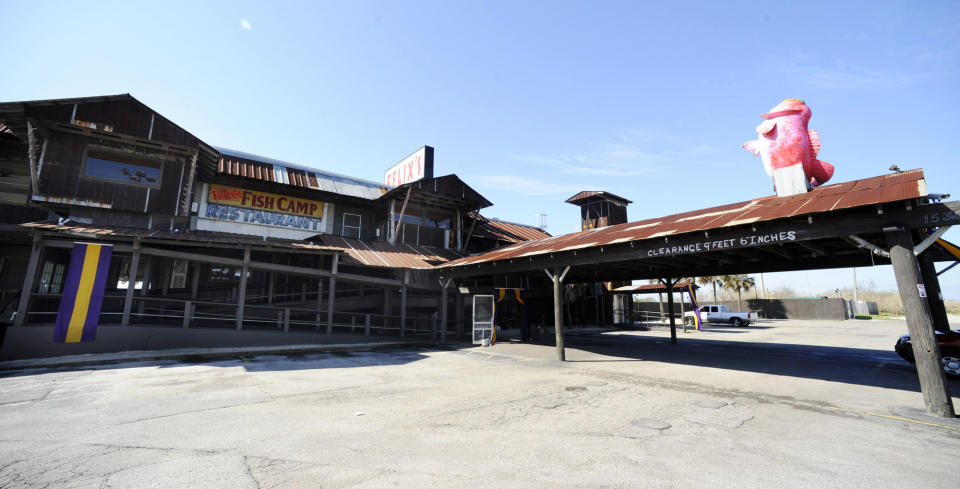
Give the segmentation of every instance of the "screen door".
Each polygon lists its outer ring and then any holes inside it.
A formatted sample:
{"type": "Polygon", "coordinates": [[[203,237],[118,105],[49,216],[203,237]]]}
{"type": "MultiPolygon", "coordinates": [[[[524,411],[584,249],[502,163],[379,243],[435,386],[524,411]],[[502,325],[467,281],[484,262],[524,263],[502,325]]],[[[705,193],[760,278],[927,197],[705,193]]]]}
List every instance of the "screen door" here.
{"type": "Polygon", "coordinates": [[[475,295],[473,298],[473,344],[483,344],[484,340],[491,341],[492,339],[495,303],[493,295],[475,295]]]}

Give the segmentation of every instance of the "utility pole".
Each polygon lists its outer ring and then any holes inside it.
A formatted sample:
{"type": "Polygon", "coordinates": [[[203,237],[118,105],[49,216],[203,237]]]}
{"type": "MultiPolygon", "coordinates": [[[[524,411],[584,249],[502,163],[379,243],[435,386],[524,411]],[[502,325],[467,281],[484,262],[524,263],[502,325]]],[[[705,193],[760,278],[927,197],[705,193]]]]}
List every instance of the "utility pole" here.
{"type": "Polygon", "coordinates": [[[858,313],[858,287],[857,282],[856,267],[853,267],[853,291],[854,313],[855,317],[858,313]]]}

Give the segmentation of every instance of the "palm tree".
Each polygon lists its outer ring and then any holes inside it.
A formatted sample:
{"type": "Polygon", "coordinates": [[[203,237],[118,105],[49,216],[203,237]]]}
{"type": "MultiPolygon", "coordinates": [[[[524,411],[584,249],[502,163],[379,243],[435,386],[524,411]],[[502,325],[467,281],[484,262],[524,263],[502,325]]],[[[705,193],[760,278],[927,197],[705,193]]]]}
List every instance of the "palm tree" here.
{"type": "Polygon", "coordinates": [[[713,302],[717,301],[717,285],[723,285],[722,276],[702,276],[697,279],[697,283],[701,285],[712,285],[713,289],[713,302]]]}
{"type": "Polygon", "coordinates": [[[723,277],[724,285],[727,290],[736,291],[738,295],[738,310],[742,310],[742,292],[746,292],[752,289],[755,285],[755,279],[748,275],[731,275],[723,277]]]}

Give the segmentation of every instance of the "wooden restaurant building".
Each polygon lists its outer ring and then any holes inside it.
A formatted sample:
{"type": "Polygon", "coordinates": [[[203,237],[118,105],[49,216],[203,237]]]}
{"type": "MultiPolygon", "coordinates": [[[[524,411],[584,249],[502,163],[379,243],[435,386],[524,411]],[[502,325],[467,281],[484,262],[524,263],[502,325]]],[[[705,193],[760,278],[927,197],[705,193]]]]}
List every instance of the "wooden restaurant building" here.
{"type": "Polygon", "coordinates": [[[424,146],[389,169],[381,183],[209,145],[131,96],[124,95],[0,103],[0,312],[7,325],[0,357],[5,359],[73,353],[197,346],[268,345],[323,341],[305,338],[297,332],[444,338],[465,333],[469,305],[462,300],[469,287],[444,287],[429,271],[435,266],[477,252],[550,236],[541,229],[484,218],[479,212],[492,204],[454,174],[434,176],[433,148],[424,146]],[[75,242],[112,244],[96,341],[66,345],[51,341],[75,242]]]}
{"type": "Polygon", "coordinates": [[[773,196],[627,223],[625,198],[602,192],[581,192],[567,201],[581,208],[582,231],[552,238],[540,229],[483,218],[479,211],[493,205],[455,175],[434,176],[434,149],[424,146],[388,169],[380,183],[209,145],[129,95],[0,103],[0,327],[6,326],[0,359],[177,347],[271,345],[322,342],[305,334],[386,335],[443,339],[467,332],[468,295],[497,294],[496,323],[554,324],[558,359],[564,360],[562,303],[577,302],[577,316],[598,325],[612,322],[616,281],[658,279],[670,295],[682,277],[815,269],[892,264],[906,313],[928,411],[953,417],[933,330],[951,330],[939,288],[937,262],[960,263],[960,248],[940,238],[950,226],[960,224],[960,201],[945,202],[948,194],[930,193],[921,169],[826,185],[793,196],[773,196]],[[95,337],[86,337],[89,323],[98,329],[95,337]]]}

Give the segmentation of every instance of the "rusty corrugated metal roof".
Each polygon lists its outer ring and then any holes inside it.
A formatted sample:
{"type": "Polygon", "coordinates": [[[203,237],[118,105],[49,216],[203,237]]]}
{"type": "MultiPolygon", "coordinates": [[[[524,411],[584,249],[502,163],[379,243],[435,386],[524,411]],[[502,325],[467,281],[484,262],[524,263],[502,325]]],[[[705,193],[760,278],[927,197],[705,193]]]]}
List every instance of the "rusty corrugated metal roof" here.
{"type": "Polygon", "coordinates": [[[480,238],[491,239],[511,243],[516,243],[547,238],[551,236],[540,228],[493,219],[483,218],[484,220],[478,223],[474,230],[474,235],[480,238]]]}
{"type": "Polygon", "coordinates": [[[70,223],[62,226],[53,221],[43,221],[21,224],[24,228],[48,231],[54,231],[78,238],[106,239],[111,237],[164,239],[198,243],[225,243],[243,246],[271,247],[344,253],[348,258],[347,263],[377,267],[427,269],[463,256],[449,250],[403,244],[391,245],[384,242],[371,242],[331,235],[319,235],[312,239],[313,243],[303,241],[289,240],[204,231],[175,232],[126,227],[70,223]]]}
{"type": "Polygon", "coordinates": [[[441,266],[452,267],[580,249],[708,230],[855,207],[893,202],[926,196],[927,192],[922,169],[908,171],[819,187],[807,193],[780,198],[773,196],[651,219],[616,225],[533,241],[522,242],[500,249],[450,262],[441,266]]]}
{"type": "Polygon", "coordinates": [[[362,179],[341,175],[283,161],[224,148],[216,147],[221,156],[217,169],[219,173],[313,189],[371,200],[378,199],[390,189],[384,185],[362,179]]]}
{"type": "Polygon", "coordinates": [[[431,267],[462,257],[451,250],[405,244],[397,244],[393,245],[382,241],[368,241],[332,235],[318,235],[326,247],[338,249],[346,254],[357,264],[376,267],[427,269],[431,267]]]}
{"type": "Polygon", "coordinates": [[[54,221],[38,221],[19,225],[25,228],[46,231],[53,231],[81,238],[109,238],[109,237],[166,239],[202,243],[219,243],[265,247],[276,247],[322,251],[341,251],[337,248],[300,241],[270,238],[196,230],[187,232],[154,230],[140,228],[73,223],[65,225],[59,225],[54,221]]]}

